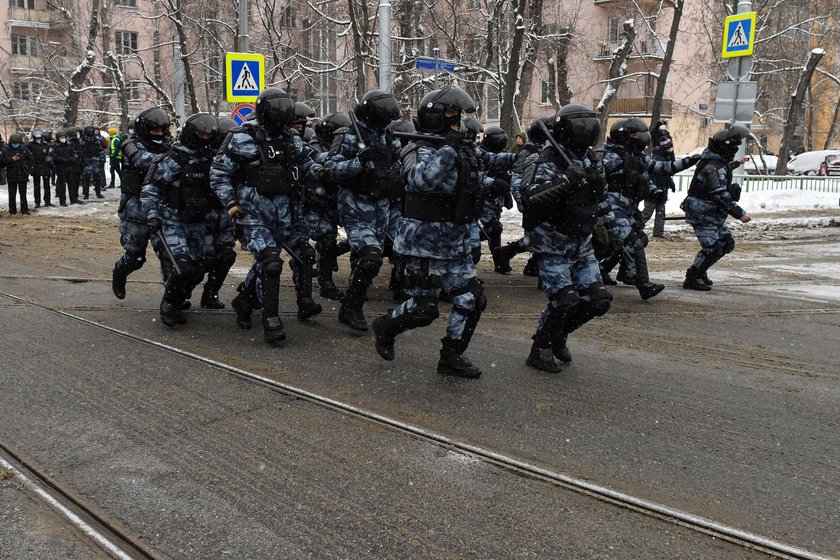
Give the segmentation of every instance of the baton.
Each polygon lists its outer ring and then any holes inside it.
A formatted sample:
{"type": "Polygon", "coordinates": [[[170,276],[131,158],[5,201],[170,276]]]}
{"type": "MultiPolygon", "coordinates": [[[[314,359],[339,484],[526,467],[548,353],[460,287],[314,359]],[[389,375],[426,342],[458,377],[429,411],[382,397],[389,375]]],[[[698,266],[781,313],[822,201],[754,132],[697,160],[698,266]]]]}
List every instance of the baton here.
{"type": "Polygon", "coordinates": [[[285,242],[281,243],[281,248],[287,252],[292,258],[295,261],[300,265],[304,267],[310,266],[309,264],[305,263],[301,257],[285,242]]]}
{"type": "Polygon", "coordinates": [[[357,143],[361,151],[366,148],[366,144],[363,138],[359,129],[357,121],[355,115],[353,111],[348,111],[348,115],[350,119],[357,137],[357,143]]]}
{"type": "Polygon", "coordinates": [[[684,220],[685,218],[685,216],[667,216],[663,219],[666,220],[684,220]]]}
{"type": "Polygon", "coordinates": [[[555,140],[543,121],[540,119],[536,121],[538,126],[543,132],[552,146],[558,153],[565,162],[567,166],[571,166],[572,162],[563,149],[555,140]]]}
{"type": "Polygon", "coordinates": [[[164,236],[161,230],[157,230],[156,234],[164,249],[164,250],[170,261],[176,274],[179,276],[183,275],[171,250],[167,244],[164,236]]]}

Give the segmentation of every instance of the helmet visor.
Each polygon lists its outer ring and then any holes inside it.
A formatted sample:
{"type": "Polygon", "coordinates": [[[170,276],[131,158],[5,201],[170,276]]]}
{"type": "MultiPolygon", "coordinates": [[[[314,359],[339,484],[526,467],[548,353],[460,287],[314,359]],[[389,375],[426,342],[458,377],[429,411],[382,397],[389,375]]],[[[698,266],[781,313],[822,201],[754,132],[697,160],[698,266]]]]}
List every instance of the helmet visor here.
{"type": "Polygon", "coordinates": [[[585,117],[583,118],[575,118],[569,119],[568,133],[568,139],[569,147],[575,149],[585,149],[594,145],[599,139],[601,131],[600,121],[594,117],[585,117]]]}

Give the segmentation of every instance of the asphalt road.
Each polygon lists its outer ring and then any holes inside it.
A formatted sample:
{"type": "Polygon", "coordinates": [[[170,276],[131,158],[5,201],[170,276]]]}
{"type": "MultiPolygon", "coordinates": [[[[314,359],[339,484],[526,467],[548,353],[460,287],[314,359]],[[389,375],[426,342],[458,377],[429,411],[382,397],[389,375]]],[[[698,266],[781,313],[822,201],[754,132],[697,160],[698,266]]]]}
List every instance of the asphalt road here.
{"type": "MultiPolygon", "coordinates": [[[[701,294],[678,289],[677,282],[695,247],[690,239],[656,241],[649,250],[655,270],[671,286],[654,300],[642,303],[631,287],[617,287],[614,309],[569,340],[575,362],[559,375],[540,374],[523,366],[533,326],[545,299],[528,278],[484,273],[490,304],[469,353],[486,374],[476,381],[442,378],[433,372],[443,323],[398,339],[396,362],[385,363],[374,354],[371,337],[351,334],[336,324],[334,306],[306,325],[285,314],[289,341],[282,350],[263,345],[260,330],[236,331],[230,311],[189,313],[189,325],[169,331],[155,319],[161,289],[150,266],[133,276],[124,302],[112,298],[107,280],[114,258],[113,231],[83,224],[0,224],[0,290],[31,303],[0,297],[0,382],[0,438],[154,548],[172,557],[379,558],[753,558],[758,553],[525,476],[393,429],[237,379],[222,370],[54,313],[51,307],[182,349],[550,469],[830,556],[840,556],[839,392],[836,342],[840,333],[840,290],[807,290],[808,285],[840,284],[820,272],[840,264],[837,229],[828,229],[803,237],[742,242],[738,261],[722,262],[713,293],[701,294]],[[25,232],[26,243],[8,243],[25,232]]],[[[371,293],[369,317],[391,305],[381,286],[371,293]]],[[[294,309],[287,289],[284,309],[294,309]]],[[[233,278],[222,299],[232,297],[233,278]]]]}

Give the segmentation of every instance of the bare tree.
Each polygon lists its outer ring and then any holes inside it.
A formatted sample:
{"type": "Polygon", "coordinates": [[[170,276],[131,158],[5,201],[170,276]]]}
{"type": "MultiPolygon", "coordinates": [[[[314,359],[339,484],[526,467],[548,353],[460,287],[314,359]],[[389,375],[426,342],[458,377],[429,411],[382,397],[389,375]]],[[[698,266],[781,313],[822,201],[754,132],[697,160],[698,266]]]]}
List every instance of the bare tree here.
{"type": "Polygon", "coordinates": [[[816,68],[819,62],[826,53],[823,49],[818,48],[811,51],[808,60],[802,70],[796,87],[792,95],[784,125],[782,140],[780,148],[776,170],[776,175],[785,175],[790,151],[790,143],[794,135],[796,129],[796,125],[809,84],[816,68]]]}
{"type": "Polygon", "coordinates": [[[651,119],[651,126],[660,120],[665,88],[673,59],[674,52],[681,21],[685,0],[666,0],[673,10],[673,15],[667,44],[664,50],[664,55],[660,70],[657,79],[656,89],[654,94],[651,119]]]}
{"type": "MultiPolygon", "coordinates": [[[[96,57],[95,49],[97,35],[99,31],[99,16],[100,0],[91,0],[91,12],[88,27],[87,42],[83,60],[76,69],[69,79],[70,84],[67,90],[64,117],[64,127],[75,125],[78,118],[80,99],[86,79],[93,68],[96,57]]],[[[68,11],[64,17],[71,17],[68,11]]]]}
{"type": "Polygon", "coordinates": [[[605,89],[596,110],[599,119],[601,123],[601,137],[598,143],[603,143],[606,132],[610,104],[617,95],[619,86],[627,74],[626,60],[633,46],[636,34],[634,20],[628,20],[623,23],[623,42],[613,50],[605,89]]]}

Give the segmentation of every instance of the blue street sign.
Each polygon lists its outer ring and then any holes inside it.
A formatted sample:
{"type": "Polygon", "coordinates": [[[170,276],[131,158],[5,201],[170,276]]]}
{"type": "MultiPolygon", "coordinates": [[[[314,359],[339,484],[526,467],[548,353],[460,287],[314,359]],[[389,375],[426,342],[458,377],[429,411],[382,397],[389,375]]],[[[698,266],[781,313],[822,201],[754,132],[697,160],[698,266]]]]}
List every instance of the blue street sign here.
{"type": "Polygon", "coordinates": [[[228,102],[251,102],[255,100],[263,88],[264,76],[264,56],[246,53],[226,53],[226,98],[228,102]]]}
{"type": "MultiPolygon", "coordinates": [[[[435,71],[435,59],[430,57],[417,57],[415,63],[415,68],[420,70],[435,71]]],[[[438,59],[438,71],[443,71],[451,73],[455,72],[456,62],[438,59]]]]}

